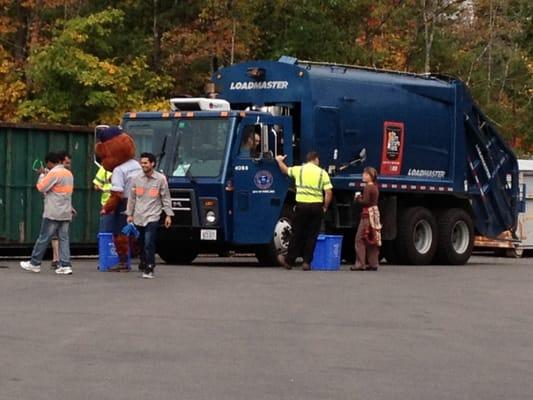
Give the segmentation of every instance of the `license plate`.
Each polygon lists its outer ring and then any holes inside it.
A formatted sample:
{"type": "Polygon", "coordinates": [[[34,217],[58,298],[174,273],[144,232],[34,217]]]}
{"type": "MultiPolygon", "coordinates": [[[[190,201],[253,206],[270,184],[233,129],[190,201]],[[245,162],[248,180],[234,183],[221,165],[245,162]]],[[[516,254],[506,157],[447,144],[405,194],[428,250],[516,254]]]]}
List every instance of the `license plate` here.
{"type": "Polygon", "coordinates": [[[201,240],[209,240],[213,241],[217,240],[217,232],[216,230],[206,229],[202,229],[201,232],[200,237],[201,235],[201,240]]]}

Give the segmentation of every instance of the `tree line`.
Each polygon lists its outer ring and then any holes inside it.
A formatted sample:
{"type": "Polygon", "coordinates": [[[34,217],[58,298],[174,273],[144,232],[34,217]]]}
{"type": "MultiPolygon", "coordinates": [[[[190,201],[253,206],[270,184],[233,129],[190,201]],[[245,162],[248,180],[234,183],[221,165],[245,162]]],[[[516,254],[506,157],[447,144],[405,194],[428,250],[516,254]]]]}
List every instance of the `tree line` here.
{"type": "Polygon", "coordinates": [[[0,120],[86,124],[116,121],[124,111],[167,109],[167,98],[173,95],[202,93],[215,65],[222,66],[250,59],[276,59],[282,55],[292,55],[300,59],[360,65],[421,73],[438,73],[458,76],[466,82],[477,102],[518,150],[525,151],[533,145],[533,3],[529,0],[189,0],[0,0],[0,120]]]}

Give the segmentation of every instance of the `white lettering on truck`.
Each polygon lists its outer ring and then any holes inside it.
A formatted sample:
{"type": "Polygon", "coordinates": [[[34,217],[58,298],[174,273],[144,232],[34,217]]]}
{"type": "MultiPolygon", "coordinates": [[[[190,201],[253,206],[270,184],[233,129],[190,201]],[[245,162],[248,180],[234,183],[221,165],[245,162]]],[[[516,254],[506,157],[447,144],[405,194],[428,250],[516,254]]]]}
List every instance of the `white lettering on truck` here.
{"type": "Polygon", "coordinates": [[[255,90],[272,89],[283,90],[288,88],[288,81],[263,81],[261,82],[231,82],[230,86],[230,90],[255,90]]]}
{"type": "Polygon", "coordinates": [[[418,177],[431,178],[441,179],[445,177],[445,171],[439,170],[434,170],[414,169],[409,169],[407,175],[410,176],[418,177]]]}

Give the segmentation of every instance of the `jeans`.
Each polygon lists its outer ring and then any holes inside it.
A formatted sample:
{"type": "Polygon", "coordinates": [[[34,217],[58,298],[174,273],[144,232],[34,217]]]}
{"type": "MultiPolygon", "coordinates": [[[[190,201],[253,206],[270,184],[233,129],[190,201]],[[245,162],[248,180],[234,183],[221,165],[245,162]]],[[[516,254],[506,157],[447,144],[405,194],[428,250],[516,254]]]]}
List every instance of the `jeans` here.
{"type": "Polygon", "coordinates": [[[31,261],[31,265],[40,265],[52,238],[57,234],[59,241],[59,265],[62,267],[70,266],[70,256],[69,229],[70,221],[60,221],[43,218],[39,235],[32,252],[31,261]]]}
{"type": "Polygon", "coordinates": [[[148,223],[145,227],[137,225],[136,226],[140,233],[139,242],[141,249],[141,253],[140,257],[146,264],[151,266],[155,266],[155,259],[156,237],[157,230],[159,226],[159,221],[157,221],[148,223]]]}

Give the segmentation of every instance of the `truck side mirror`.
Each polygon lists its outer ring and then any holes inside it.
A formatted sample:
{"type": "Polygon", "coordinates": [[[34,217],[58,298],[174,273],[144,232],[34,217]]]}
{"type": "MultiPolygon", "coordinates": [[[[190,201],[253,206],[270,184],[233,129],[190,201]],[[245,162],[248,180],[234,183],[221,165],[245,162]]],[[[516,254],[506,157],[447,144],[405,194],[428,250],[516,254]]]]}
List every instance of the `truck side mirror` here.
{"type": "Polygon", "coordinates": [[[269,147],[269,129],[268,125],[264,124],[260,124],[261,134],[261,150],[262,158],[264,159],[268,159],[272,158],[271,155],[269,147]]]}
{"type": "Polygon", "coordinates": [[[260,125],[261,139],[261,153],[264,154],[268,152],[268,126],[263,124],[260,125]]]}

